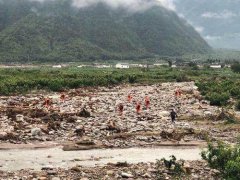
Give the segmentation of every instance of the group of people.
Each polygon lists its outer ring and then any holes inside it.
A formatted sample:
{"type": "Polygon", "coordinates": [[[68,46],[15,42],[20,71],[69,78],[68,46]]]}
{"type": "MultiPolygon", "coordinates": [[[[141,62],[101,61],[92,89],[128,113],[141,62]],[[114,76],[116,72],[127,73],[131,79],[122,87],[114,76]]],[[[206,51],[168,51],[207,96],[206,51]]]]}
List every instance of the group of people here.
{"type": "MultiPolygon", "coordinates": [[[[144,104],[145,104],[146,109],[149,109],[150,105],[150,98],[147,96],[145,96],[144,104]]],[[[137,102],[136,105],[136,113],[139,114],[141,113],[142,106],[141,102],[137,102]]],[[[118,106],[119,115],[121,116],[123,115],[124,107],[123,103],[120,103],[118,106]]],[[[130,93],[127,98],[128,103],[131,103],[133,101],[133,97],[130,93]]]]}
{"type": "MultiPolygon", "coordinates": [[[[177,115],[176,111],[173,108],[170,113],[171,121],[173,123],[175,123],[177,115]]],[[[150,108],[150,100],[149,96],[145,96],[144,100],[144,104],[147,110],[148,109],[150,108]]],[[[136,105],[136,113],[138,114],[142,113],[141,112],[142,107],[141,102],[137,102],[136,105]]],[[[124,107],[123,103],[120,103],[118,106],[119,115],[121,116],[123,115],[124,107]]],[[[182,95],[182,91],[179,89],[178,88],[175,92],[175,97],[180,97],[182,95]]],[[[133,100],[133,97],[130,93],[127,97],[128,104],[129,102],[130,104],[133,100]]]]}
{"type": "MultiPolygon", "coordinates": [[[[44,99],[44,101],[43,105],[48,109],[50,109],[52,104],[52,100],[48,97],[44,99]]],[[[61,93],[60,97],[60,101],[63,102],[65,102],[66,96],[64,93],[61,93]]]]}
{"type": "MultiPolygon", "coordinates": [[[[173,108],[170,113],[170,115],[172,123],[175,123],[177,115],[176,111],[173,108]]],[[[144,101],[145,108],[148,109],[150,108],[150,100],[149,96],[145,96],[144,101]]],[[[136,113],[139,114],[140,114],[142,109],[142,105],[141,102],[136,102],[136,113]]],[[[123,103],[120,103],[118,106],[119,115],[121,116],[123,115],[124,107],[123,103]]],[[[51,100],[50,98],[46,98],[44,102],[44,106],[48,108],[50,108],[51,104],[51,100]]],[[[180,97],[182,94],[182,92],[179,88],[175,90],[175,97],[180,97]]],[[[130,94],[128,94],[127,99],[128,103],[134,102],[133,101],[133,96],[130,94]]],[[[60,100],[63,102],[64,102],[66,97],[64,93],[63,92],[60,96],[60,100]]]]}

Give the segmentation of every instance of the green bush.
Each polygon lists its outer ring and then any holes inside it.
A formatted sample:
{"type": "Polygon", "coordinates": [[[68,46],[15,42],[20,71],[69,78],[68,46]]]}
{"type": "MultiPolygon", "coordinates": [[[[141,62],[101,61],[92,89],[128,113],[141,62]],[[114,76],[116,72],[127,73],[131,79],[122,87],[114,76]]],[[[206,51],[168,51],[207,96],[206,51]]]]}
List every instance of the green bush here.
{"type": "Polygon", "coordinates": [[[236,63],[231,66],[232,71],[236,73],[240,73],[240,63],[236,63]]]}
{"type": "Polygon", "coordinates": [[[185,82],[189,81],[188,77],[184,74],[180,74],[176,76],[176,82],[185,82]]]}
{"type": "Polygon", "coordinates": [[[186,173],[184,169],[184,162],[185,164],[184,160],[179,160],[178,162],[176,158],[173,154],[168,161],[164,158],[160,160],[157,160],[156,166],[157,168],[157,179],[163,179],[162,172],[161,173],[162,166],[164,166],[170,171],[172,175],[179,178],[180,177],[186,173]]]}
{"type": "Polygon", "coordinates": [[[240,111],[240,100],[238,100],[236,104],[236,106],[235,106],[237,111],[240,111]]]}
{"type": "Polygon", "coordinates": [[[129,75],[128,80],[128,82],[132,84],[132,83],[136,83],[137,79],[138,78],[134,75],[129,75]]]}
{"type": "Polygon", "coordinates": [[[230,97],[229,93],[217,93],[213,92],[212,94],[211,92],[206,95],[206,99],[210,101],[210,105],[219,106],[223,106],[227,104],[227,102],[230,98],[230,97]]]}
{"type": "Polygon", "coordinates": [[[215,146],[211,143],[208,144],[208,148],[207,150],[202,152],[202,158],[207,161],[210,167],[219,170],[223,178],[231,180],[238,180],[240,176],[240,145],[238,144],[234,146],[232,146],[225,144],[221,142],[218,142],[217,146],[215,146]]]}
{"type": "Polygon", "coordinates": [[[240,88],[238,86],[234,86],[230,91],[231,95],[234,97],[239,98],[240,96],[240,88]]]}

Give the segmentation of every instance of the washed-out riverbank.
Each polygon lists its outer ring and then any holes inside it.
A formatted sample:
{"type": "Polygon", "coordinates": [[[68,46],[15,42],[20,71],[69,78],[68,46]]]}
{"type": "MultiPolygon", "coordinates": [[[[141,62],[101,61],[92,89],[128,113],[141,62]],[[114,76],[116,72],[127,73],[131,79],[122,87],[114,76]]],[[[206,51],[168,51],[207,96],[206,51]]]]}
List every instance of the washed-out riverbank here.
{"type": "Polygon", "coordinates": [[[200,155],[201,149],[197,147],[194,148],[190,147],[172,147],[150,148],[139,148],[117,149],[104,149],[81,151],[63,151],[61,148],[57,147],[56,148],[32,149],[25,149],[3,150],[0,151],[0,170],[7,171],[17,171],[23,169],[27,169],[40,170],[45,167],[60,168],[70,168],[78,165],[86,167],[103,166],[109,163],[126,162],[133,164],[141,163],[154,163],[158,159],[167,158],[172,155],[176,156],[177,159],[190,160],[202,160],[200,155]]]}

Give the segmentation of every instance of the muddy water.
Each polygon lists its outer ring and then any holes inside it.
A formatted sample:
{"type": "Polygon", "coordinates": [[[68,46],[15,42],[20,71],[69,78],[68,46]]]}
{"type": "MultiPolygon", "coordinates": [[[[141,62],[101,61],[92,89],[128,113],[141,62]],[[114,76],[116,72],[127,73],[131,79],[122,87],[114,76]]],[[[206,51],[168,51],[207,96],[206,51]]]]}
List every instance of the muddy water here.
{"type": "Polygon", "coordinates": [[[141,148],[119,149],[108,149],[96,150],[80,151],[76,151],[64,152],[61,148],[41,149],[28,150],[24,149],[4,150],[0,151],[0,170],[9,171],[14,171],[24,169],[29,169],[40,170],[44,167],[64,168],[68,168],[72,167],[76,165],[80,165],[89,167],[97,165],[104,165],[108,163],[124,162],[126,161],[130,163],[149,162],[155,162],[156,159],[167,158],[171,155],[175,155],[178,159],[191,160],[200,160],[201,158],[200,153],[202,149],[196,148],[184,148],[168,147],[166,148],[141,148]]]}

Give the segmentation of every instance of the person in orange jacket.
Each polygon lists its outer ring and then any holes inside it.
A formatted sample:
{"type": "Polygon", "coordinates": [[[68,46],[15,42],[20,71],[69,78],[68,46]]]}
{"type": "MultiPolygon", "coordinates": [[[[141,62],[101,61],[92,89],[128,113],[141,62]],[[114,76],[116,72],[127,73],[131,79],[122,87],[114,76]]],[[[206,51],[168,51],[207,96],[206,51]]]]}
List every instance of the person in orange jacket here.
{"type": "Polygon", "coordinates": [[[62,93],[60,97],[60,99],[63,103],[64,102],[66,97],[64,93],[62,93]]]}
{"type": "Polygon", "coordinates": [[[136,110],[137,114],[140,114],[141,110],[141,104],[138,102],[136,106],[136,110]]]}
{"type": "Polygon", "coordinates": [[[44,102],[44,104],[48,109],[51,103],[50,99],[48,98],[46,98],[44,102]]]}
{"type": "Polygon", "coordinates": [[[132,101],[132,97],[131,94],[128,94],[128,102],[130,103],[132,101]]]}
{"type": "Polygon", "coordinates": [[[147,95],[145,98],[145,105],[147,109],[149,108],[150,104],[150,99],[147,95]]]}

